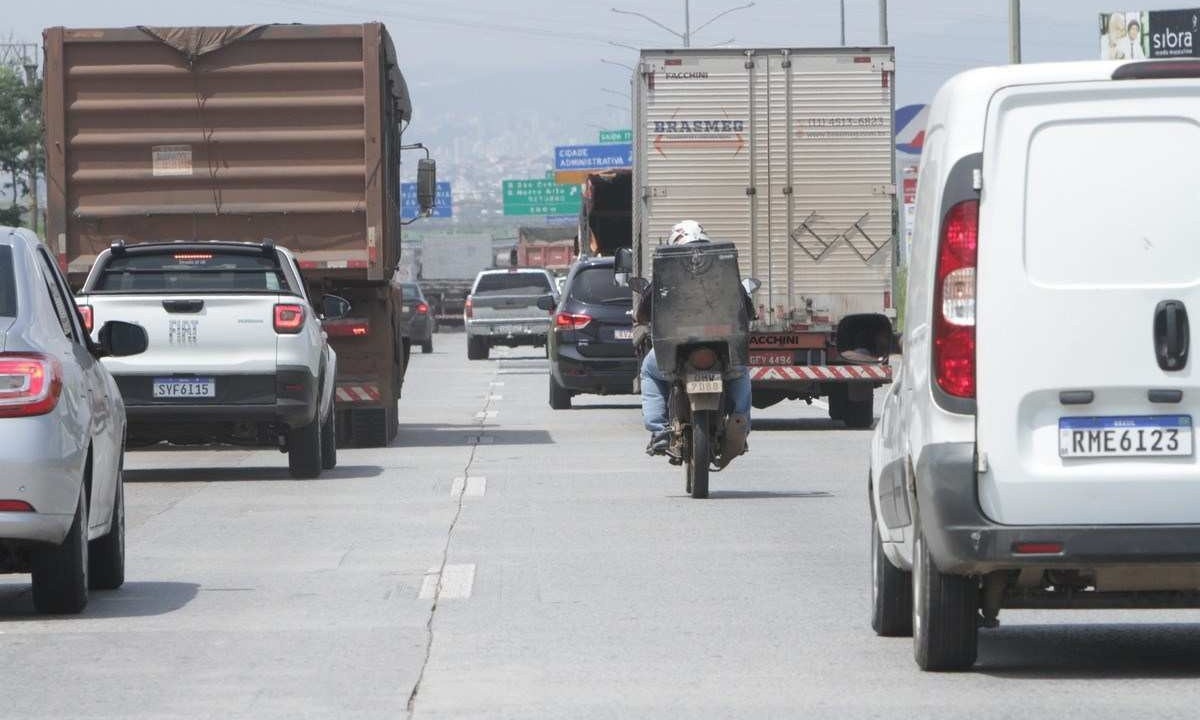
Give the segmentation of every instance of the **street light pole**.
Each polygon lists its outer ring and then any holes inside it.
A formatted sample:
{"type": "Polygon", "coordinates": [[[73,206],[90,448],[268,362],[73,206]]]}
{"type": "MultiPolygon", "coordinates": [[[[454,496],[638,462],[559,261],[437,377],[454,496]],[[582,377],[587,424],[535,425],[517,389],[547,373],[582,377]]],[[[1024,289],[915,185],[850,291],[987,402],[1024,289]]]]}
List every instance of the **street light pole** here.
{"type": "Polygon", "coordinates": [[[1020,0],[1010,0],[1009,7],[1009,46],[1010,63],[1017,64],[1021,63],[1021,23],[1020,0]]]}
{"type": "Polygon", "coordinates": [[[715,15],[707,21],[693,28],[691,27],[690,12],[690,0],[685,0],[684,7],[684,31],[680,32],[641,12],[611,8],[614,13],[639,17],[662,29],[680,39],[683,47],[690,47],[692,36],[722,17],[736,11],[751,8],[756,4],[753,0],[745,4],[729,8],[715,15]]]}
{"type": "Polygon", "coordinates": [[[845,0],[840,0],[840,46],[846,46],[846,37],[845,6],[845,0]]]}
{"type": "Polygon", "coordinates": [[[888,19],[887,0],[878,0],[879,18],[879,37],[881,46],[886,46],[889,44],[888,19]]]}

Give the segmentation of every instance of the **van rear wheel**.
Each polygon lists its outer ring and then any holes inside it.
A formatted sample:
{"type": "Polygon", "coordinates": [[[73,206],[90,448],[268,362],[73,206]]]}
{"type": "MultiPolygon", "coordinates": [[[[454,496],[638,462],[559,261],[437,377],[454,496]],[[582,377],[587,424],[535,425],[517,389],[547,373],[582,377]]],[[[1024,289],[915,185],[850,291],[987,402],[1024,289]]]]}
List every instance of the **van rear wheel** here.
{"type": "Polygon", "coordinates": [[[914,542],[913,597],[913,623],[914,657],[920,668],[927,671],[957,671],[969,669],[975,662],[977,656],[979,613],[979,585],[974,578],[940,573],[934,564],[922,534],[918,529],[914,542]]]}

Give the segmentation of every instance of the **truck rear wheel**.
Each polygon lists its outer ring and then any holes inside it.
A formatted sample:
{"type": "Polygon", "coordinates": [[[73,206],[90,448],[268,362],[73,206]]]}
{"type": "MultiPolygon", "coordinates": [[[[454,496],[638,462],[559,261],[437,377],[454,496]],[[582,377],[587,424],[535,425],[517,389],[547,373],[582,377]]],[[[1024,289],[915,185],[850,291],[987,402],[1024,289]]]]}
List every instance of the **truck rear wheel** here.
{"type": "Polygon", "coordinates": [[[469,360],[486,360],[489,356],[489,349],[486,338],[468,336],[468,346],[467,351],[469,360]]]}
{"type": "Polygon", "coordinates": [[[848,400],[844,401],[841,418],[850,429],[868,429],[872,427],[874,419],[873,399],[869,397],[865,400],[858,401],[848,400]]]}
{"type": "Polygon", "coordinates": [[[398,418],[395,406],[389,408],[371,408],[358,409],[351,411],[351,435],[353,443],[356,447],[387,447],[395,436],[398,428],[398,418]]]}

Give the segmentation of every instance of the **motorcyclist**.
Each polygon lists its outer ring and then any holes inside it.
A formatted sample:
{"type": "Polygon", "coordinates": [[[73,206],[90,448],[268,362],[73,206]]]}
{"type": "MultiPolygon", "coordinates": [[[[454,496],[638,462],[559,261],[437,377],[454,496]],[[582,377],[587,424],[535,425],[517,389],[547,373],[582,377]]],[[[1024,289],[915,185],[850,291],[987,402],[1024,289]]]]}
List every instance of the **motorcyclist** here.
{"type": "MultiPolygon", "coordinates": [[[[645,428],[652,434],[647,450],[648,454],[664,454],[669,444],[667,400],[672,387],[659,370],[652,347],[645,355],[641,368],[641,401],[645,428]]],[[[732,407],[722,455],[729,460],[745,451],[745,440],[750,428],[751,396],[751,384],[749,374],[744,366],[734,366],[726,379],[726,387],[732,407]]],[[[649,326],[653,305],[654,289],[652,285],[640,294],[634,316],[633,340],[636,347],[646,348],[651,343],[649,326]]],[[[701,225],[694,220],[683,220],[672,228],[669,241],[672,245],[710,242],[701,225]]],[[[743,296],[749,318],[755,316],[752,301],[743,287],[743,296]]]]}

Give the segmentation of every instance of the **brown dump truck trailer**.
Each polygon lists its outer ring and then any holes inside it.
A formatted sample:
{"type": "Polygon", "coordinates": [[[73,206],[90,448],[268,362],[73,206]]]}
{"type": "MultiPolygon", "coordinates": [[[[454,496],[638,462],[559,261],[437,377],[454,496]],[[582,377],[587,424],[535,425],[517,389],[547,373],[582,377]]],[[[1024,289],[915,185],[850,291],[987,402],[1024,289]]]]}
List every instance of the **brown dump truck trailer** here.
{"type": "Polygon", "coordinates": [[[411,102],[387,30],[378,22],[356,25],[280,25],[198,28],[47,29],[43,35],[46,55],[44,104],[49,197],[48,241],[78,288],[98,253],[114,242],[233,240],[258,243],[268,240],[297,254],[310,295],[338,294],[354,306],[348,319],[325,324],[338,358],[337,399],[342,443],[384,445],[397,433],[397,407],[410,347],[399,321],[399,291],[389,283],[400,256],[399,176],[402,127],[411,119],[411,102]]]}

